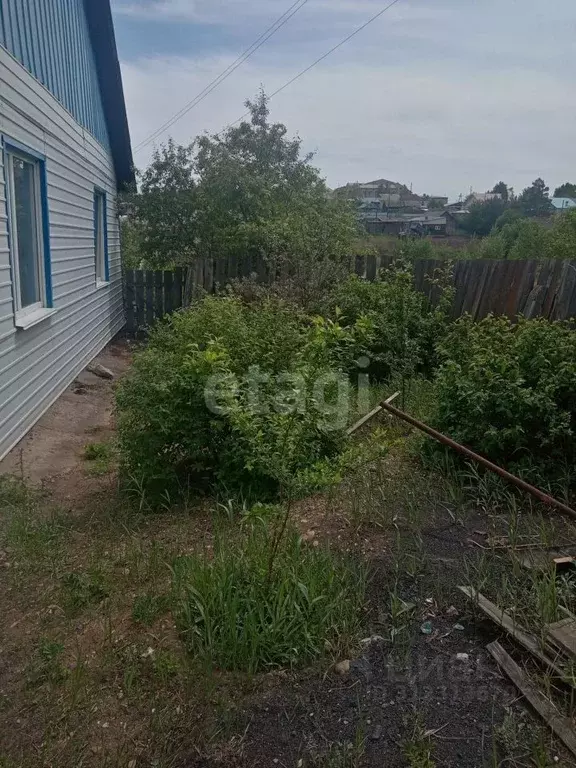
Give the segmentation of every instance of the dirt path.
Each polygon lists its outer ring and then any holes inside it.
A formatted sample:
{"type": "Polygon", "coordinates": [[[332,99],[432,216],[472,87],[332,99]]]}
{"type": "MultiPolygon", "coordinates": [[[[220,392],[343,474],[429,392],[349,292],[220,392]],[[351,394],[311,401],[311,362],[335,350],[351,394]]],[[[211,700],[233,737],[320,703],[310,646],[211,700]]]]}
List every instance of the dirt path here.
{"type": "Polygon", "coordinates": [[[94,360],[93,364],[99,363],[114,374],[114,380],[102,378],[86,370],[81,373],[22,440],[0,463],[0,474],[12,474],[35,486],[44,486],[57,499],[67,500],[81,496],[84,492],[76,472],[82,461],[82,453],[86,443],[107,440],[113,435],[113,396],[115,381],[129,368],[131,356],[130,346],[126,341],[118,340],[110,343],[94,360]]]}

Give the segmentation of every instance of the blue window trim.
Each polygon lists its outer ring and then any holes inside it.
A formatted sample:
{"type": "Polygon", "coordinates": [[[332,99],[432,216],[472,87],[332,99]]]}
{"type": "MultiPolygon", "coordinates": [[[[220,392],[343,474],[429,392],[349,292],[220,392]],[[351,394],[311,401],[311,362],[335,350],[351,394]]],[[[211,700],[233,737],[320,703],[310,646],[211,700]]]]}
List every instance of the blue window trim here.
{"type": "Polygon", "coordinates": [[[103,208],[103,222],[104,244],[104,273],[105,277],[104,282],[108,283],[110,279],[108,244],[108,228],[107,205],[107,194],[105,190],[95,185],[94,190],[94,236],[95,256],[96,258],[96,243],[98,224],[97,218],[98,212],[98,206],[97,204],[98,198],[102,198],[103,208]]]}
{"type": "MultiPolygon", "coordinates": [[[[45,292],[45,303],[47,308],[53,308],[53,298],[51,264],[49,210],[47,189],[46,156],[31,148],[5,135],[1,135],[4,157],[3,164],[6,168],[5,157],[5,152],[15,151],[25,155],[37,162],[39,167],[40,187],[41,220],[43,248],[45,292]]],[[[8,200],[6,200],[6,210],[8,222],[10,222],[10,217],[8,209],[8,200]]],[[[14,275],[12,275],[12,285],[15,285],[14,275]]],[[[14,267],[11,259],[11,273],[14,267]]],[[[9,227],[8,228],[8,238],[10,238],[9,227]]]]}

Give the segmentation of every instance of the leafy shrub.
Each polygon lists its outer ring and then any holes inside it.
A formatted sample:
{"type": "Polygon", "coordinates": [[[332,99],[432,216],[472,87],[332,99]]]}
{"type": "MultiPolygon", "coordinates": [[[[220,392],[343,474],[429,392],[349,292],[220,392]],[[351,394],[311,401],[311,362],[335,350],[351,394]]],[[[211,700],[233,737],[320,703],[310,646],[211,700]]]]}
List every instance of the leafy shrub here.
{"type": "Polygon", "coordinates": [[[276,549],[273,525],[255,522],[244,526],[241,535],[222,535],[216,540],[213,555],[195,555],[178,558],[173,564],[173,600],[175,620],[190,653],[221,668],[252,672],[271,667],[304,664],[323,654],[329,648],[342,652],[358,630],[365,589],[365,572],[322,549],[304,545],[295,530],[288,529],[276,549]]]}
{"type": "Polygon", "coordinates": [[[384,380],[395,374],[408,378],[419,372],[430,374],[435,365],[435,342],[445,333],[452,293],[449,285],[449,270],[438,279],[432,277],[439,285],[440,301],[436,308],[431,307],[426,295],[414,289],[412,268],[404,262],[396,262],[392,268],[383,272],[378,280],[370,282],[353,275],[339,285],[329,298],[325,310],[329,315],[337,319],[341,326],[352,326],[356,360],[363,355],[370,360],[369,373],[377,380],[384,380]]]}
{"type": "Polygon", "coordinates": [[[336,325],[319,320],[314,322],[283,302],[271,299],[247,305],[234,297],[207,297],[189,310],[176,314],[155,328],[145,349],[136,355],[132,371],[120,385],[117,395],[120,454],[124,474],[155,503],[185,489],[220,482],[229,490],[272,497],[302,470],[340,451],[346,424],[342,422],[342,404],[337,397],[346,394],[347,383],[338,374],[337,357],[346,346],[347,333],[336,325]],[[320,402],[326,392],[328,403],[320,402]]]}
{"type": "Polygon", "coordinates": [[[513,325],[507,319],[490,316],[478,324],[467,317],[461,318],[440,346],[441,364],[436,380],[438,407],[436,426],[451,437],[484,454],[497,463],[526,472],[530,468],[544,477],[557,478],[563,466],[574,466],[576,456],[576,335],[568,324],[538,319],[531,320],[521,319],[513,325]]]}

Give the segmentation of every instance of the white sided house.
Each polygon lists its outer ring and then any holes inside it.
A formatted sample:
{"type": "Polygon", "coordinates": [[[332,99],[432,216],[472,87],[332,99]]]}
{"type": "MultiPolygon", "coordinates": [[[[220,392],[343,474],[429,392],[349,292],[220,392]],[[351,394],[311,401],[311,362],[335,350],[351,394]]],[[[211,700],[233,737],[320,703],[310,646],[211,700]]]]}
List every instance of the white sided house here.
{"type": "Polygon", "coordinates": [[[133,181],[132,159],[123,93],[109,0],[0,0],[0,458],[8,453],[85,366],[124,325],[122,281],[116,196],[122,186],[133,181]]]}

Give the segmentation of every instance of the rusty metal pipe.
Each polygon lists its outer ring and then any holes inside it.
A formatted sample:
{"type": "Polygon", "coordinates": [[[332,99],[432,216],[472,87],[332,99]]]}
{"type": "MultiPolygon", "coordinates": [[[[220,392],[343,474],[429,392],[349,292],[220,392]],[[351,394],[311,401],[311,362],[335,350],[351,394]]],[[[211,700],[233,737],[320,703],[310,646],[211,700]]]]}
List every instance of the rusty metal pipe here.
{"type": "Polygon", "coordinates": [[[502,468],[468,448],[462,445],[388,403],[384,400],[381,404],[383,409],[402,420],[407,422],[437,440],[480,464],[521,489],[529,493],[547,505],[555,507],[576,520],[576,510],[575,510],[502,468]]]}

